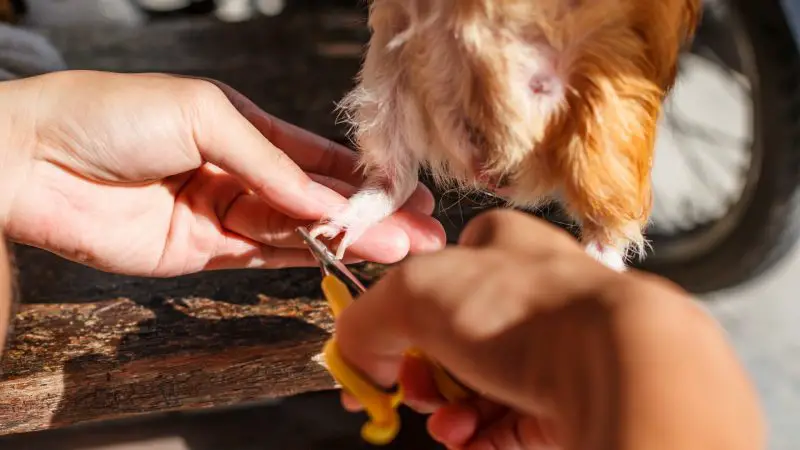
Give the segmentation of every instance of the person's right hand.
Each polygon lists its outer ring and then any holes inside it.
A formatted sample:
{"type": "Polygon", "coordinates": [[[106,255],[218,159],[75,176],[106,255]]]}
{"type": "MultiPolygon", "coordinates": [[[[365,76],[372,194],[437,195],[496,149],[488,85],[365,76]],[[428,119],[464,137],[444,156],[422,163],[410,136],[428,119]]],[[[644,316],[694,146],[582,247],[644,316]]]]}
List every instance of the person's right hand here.
{"type": "MultiPolygon", "coordinates": [[[[509,450],[552,448],[577,449],[750,450],[764,448],[763,424],[754,390],[717,324],[680,289],[654,276],[633,272],[622,274],[611,271],[587,256],[570,236],[541,221],[513,212],[493,212],[474,219],[463,233],[460,246],[434,254],[412,257],[390,272],[341,315],[337,323],[337,337],[343,357],[381,386],[391,386],[400,380],[409,405],[422,412],[433,413],[428,422],[431,435],[450,449],[509,450]],[[444,405],[425,365],[401,355],[412,345],[437,361],[480,396],[463,404],[444,405]]],[[[358,410],[357,402],[345,394],[342,398],[347,409],[358,410]]]]}

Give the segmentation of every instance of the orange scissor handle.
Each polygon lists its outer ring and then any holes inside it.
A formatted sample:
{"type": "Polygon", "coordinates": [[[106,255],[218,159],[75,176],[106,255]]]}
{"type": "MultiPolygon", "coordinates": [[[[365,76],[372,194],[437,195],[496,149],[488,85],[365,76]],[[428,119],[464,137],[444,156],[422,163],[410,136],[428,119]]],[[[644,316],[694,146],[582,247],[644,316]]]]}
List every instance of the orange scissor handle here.
{"type": "Polygon", "coordinates": [[[454,403],[465,400],[473,394],[460,383],[453,378],[441,365],[427,356],[417,349],[411,349],[406,351],[406,355],[412,357],[420,359],[427,363],[432,373],[433,380],[440,394],[450,403],[454,403]]]}
{"type": "MultiPolygon", "coordinates": [[[[403,401],[403,390],[401,385],[395,393],[385,391],[348,365],[342,356],[334,336],[325,343],[323,353],[328,371],[344,390],[355,397],[364,408],[370,419],[362,428],[361,433],[363,439],[373,445],[384,445],[390,443],[396,436],[400,428],[400,419],[397,409],[403,401]]],[[[431,368],[435,384],[444,398],[450,402],[456,402],[469,397],[470,392],[453,379],[441,366],[416,349],[409,349],[406,355],[425,360],[431,368]]],[[[353,302],[353,297],[345,284],[333,275],[326,275],[322,281],[322,289],[334,316],[338,317],[341,312],[353,302]]]]}
{"type": "MultiPolygon", "coordinates": [[[[402,402],[402,388],[394,393],[388,393],[368,380],[363,375],[352,369],[342,356],[334,336],[327,341],[324,347],[323,352],[328,370],[345,391],[354,396],[364,408],[369,417],[369,421],[362,427],[361,434],[363,439],[373,445],[384,445],[390,443],[396,436],[400,428],[400,419],[397,409],[402,402]]],[[[352,303],[353,299],[347,286],[333,275],[326,275],[322,282],[322,289],[334,316],[338,317],[341,312],[352,303]]]]}
{"type": "Polygon", "coordinates": [[[335,339],[331,338],[327,342],[324,348],[324,353],[328,370],[345,391],[354,396],[364,408],[369,417],[369,421],[361,428],[361,435],[363,439],[373,445],[385,445],[391,442],[396,436],[400,429],[400,419],[397,409],[403,401],[402,387],[394,393],[388,393],[376,386],[350,367],[342,357],[335,339]]]}

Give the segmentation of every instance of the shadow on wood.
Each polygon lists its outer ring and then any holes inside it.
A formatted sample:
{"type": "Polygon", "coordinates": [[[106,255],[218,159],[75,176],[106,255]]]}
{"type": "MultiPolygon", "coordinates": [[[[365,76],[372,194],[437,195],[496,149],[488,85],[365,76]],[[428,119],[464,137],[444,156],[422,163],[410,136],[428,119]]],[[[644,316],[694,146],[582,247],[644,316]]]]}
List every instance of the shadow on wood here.
{"type": "MultiPolygon", "coordinates": [[[[317,269],[224,271],[167,279],[150,279],[106,274],[59,258],[41,250],[18,246],[16,251],[23,302],[14,323],[13,335],[2,361],[0,383],[0,435],[154,412],[230,405],[331,388],[334,383],[315,359],[333,324],[319,290],[320,275],[317,269]]],[[[367,285],[379,274],[381,269],[368,267],[359,271],[367,285]]]]}

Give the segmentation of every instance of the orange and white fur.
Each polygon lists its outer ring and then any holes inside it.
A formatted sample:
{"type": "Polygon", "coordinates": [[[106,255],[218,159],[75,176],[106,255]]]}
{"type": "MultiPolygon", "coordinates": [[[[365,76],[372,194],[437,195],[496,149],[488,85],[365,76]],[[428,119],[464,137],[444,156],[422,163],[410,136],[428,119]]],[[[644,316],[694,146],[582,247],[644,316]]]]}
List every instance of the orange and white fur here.
{"type": "Polygon", "coordinates": [[[312,227],[312,235],[333,238],[343,234],[336,255],[341,258],[346,248],[366,231],[402,206],[417,186],[419,168],[429,168],[438,182],[491,190],[514,205],[531,208],[553,198],[561,202],[581,227],[581,238],[588,253],[616,270],[624,270],[630,251],[642,253],[645,242],[642,234],[651,210],[651,168],[656,128],[664,98],[676,79],[678,53],[694,32],[701,11],[700,0],[372,0],[369,19],[372,35],[357,86],[341,103],[355,136],[367,182],[343,209],[312,227]]]}

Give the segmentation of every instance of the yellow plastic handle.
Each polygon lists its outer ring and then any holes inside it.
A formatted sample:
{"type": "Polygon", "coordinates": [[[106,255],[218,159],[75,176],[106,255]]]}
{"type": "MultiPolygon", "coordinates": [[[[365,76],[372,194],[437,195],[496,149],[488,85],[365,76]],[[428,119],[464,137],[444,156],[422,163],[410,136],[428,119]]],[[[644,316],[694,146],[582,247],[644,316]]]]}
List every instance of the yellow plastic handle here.
{"type": "Polygon", "coordinates": [[[373,445],[385,445],[391,442],[399,432],[400,426],[400,419],[397,409],[402,402],[402,388],[395,393],[387,393],[377,387],[351,368],[343,359],[339,351],[336,341],[332,338],[325,344],[324,353],[328,368],[332,375],[342,387],[346,391],[355,397],[364,408],[369,417],[369,421],[361,428],[361,435],[363,439],[373,445]]]}
{"type": "Polygon", "coordinates": [[[334,275],[326,275],[323,279],[321,285],[322,290],[334,317],[334,318],[338,318],[342,311],[353,302],[353,298],[347,286],[334,275]]]}
{"type": "MultiPolygon", "coordinates": [[[[330,338],[325,345],[323,351],[328,370],[335,380],[341,385],[342,389],[354,396],[364,408],[370,419],[362,428],[361,433],[363,439],[373,445],[386,445],[395,438],[400,428],[400,419],[397,409],[403,401],[402,385],[395,393],[386,392],[349,366],[340,353],[335,338],[330,338]]],[[[456,381],[437,363],[416,349],[409,349],[406,354],[426,361],[431,368],[434,381],[443,397],[450,402],[456,402],[470,397],[470,392],[456,381]]],[[[322,289],[335,318],[354,301],[346,285],[333,275],[326,275],[322,281],[322,289]]]]}
{"type": "MultiPolygon", "coordinates": [[[[391,442],[396,436],[400,428],[400,417],[396,410],[402,402],[402,388],[394,393],[388,393],[376,386],[359,373],[352,369],[342,357],[335,339],[331,338],[326,343],[323,352],[328,370],[336,381],[341,385],[343,389],[355,397],[364,408],[369,417],[369,421],[362,427],[361,434],[363,439],[373,445],[385,445],[391,442]]],[[[335,318],[339,315],[344,309],[352,303],[353,299],[347,286],[333,275],[323,277],[322,286],[323,291],[335,318]]]]}
{"type": "Polygon", "coordinates": [[[471,392],[457,381],[439,364],[428,357],[417,349],[411,349],[406,352],[406,355],[420,359],[425,361],[431,370],[434,382],[440,394],[450,403],[455,403],[466,399],[471,396],[471,392]]]}

